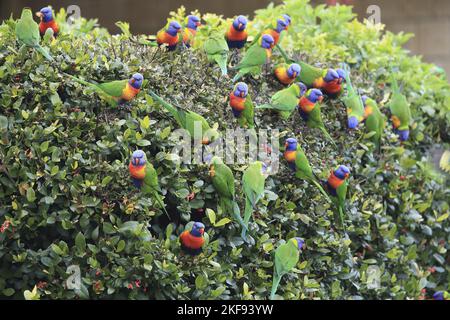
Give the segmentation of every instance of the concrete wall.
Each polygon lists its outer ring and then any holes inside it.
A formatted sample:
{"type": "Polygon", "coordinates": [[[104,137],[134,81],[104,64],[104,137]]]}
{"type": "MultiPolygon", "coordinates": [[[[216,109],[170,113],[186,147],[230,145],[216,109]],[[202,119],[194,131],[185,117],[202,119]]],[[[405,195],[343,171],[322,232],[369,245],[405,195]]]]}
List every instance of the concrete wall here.
{"type": "MultiPolygon", "coordinates": [[[[116,20],[131,21],[132,32],[150,34],[156,32],[165,21],[169,11],[174,10],[182,4],[186,7],[188,11],[198,8],[202,12],[213,12],[229,16],[233,16],[237,14],[252,14],[255,9],[266,6],[271,0],[94,0],[0,0],[0,20],[8,17],[12,11],[17,18],[20,13],[22,7],[27,6],[37,9],[47,4],[51,5],[56,8],[65,7],[71,4],[76,4],[81,7],[82,15],[89,18],[99,18],[100,24],[108,28],[113,32],[119,31],[114,25],[116,20]]],[[[353,0],[355,10],[361,19],[368,16],[366,12],[368,6],[374,4],[379,6],[381,10],[381,22],[386,24],[388,30],[396,32],[404,31],[411,32],[416,35],[407,46],[413,53],[423,55],[425,61],[433,62],[445,68],[450,75],[450,0],[353,0]]],[[[327,0],[312,0],[313,3],[323,3],[327,0]]],[[[281,0],[276,0],[273,2],[281,2],[281,0]]]]}

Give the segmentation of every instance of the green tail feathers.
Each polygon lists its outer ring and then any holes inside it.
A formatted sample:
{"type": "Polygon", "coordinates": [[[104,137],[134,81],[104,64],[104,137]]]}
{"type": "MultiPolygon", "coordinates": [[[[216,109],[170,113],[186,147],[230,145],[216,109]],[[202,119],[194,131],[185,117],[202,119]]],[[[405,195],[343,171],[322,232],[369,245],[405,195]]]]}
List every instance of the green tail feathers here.
{"type": "Polygon", "coordinates": [[[325,127],[321,126],[319,126],[319,128],[328,140],[332,143],[334,147],[337,147],[336,142],[335,144],[334,140],[328,132],[325,127]]]}
{"type": "Polygon", "coordinates": [[[270,296],[270,300],[273,300],[277,290],[280,282],[281,280],[281,276],[279,276],[276,274],[276,270],[274,270],[273,280],[271,292],[270,296]]]}
{"type": "Polygon", "coordinates": [[[221,70],[222,74],[223,75],[227,75],[227,59],[223,57],[217,57],[219,58],[215,58],[215,60],[219,66],[221,70]]]}
{"type": "Polygon", "coordinates": [[[54,61],[53,57],[50,55],[48,51],[41,46],[40,45],[36,47],[36,50],[42,54],[46,59],[50,61],[54,61]]]}
{"type": "Polygon", "coordinates": [[[175,116],[176,114],[177,116],[178,111],[175,107],[167,102],[151,90],[148,91],[148,92],[151,97],[156,101],[159,103],[171,113],[175,116]]]}
{"type": "Polygon", "coordinates": [[[233,83],[239,80],[243,75],[242,73],[238,72],[232,80],[233,83]]]}
{"type": "Polygon", "coordinates": [[[247,198],[246,200],[244,212],[244,216],[243,223],[245,226],[245,228],[242,228],[241,235],[241,236],[245,241],[247,238],[247,234],[249,222],[254,208],[253,207],[251,203],[247,198]]]}
{"type": "Polygon", "coordinates": [[[323,188],[319,182],[318,182],[314,179],[310,179],[309,181],[313,183],[318,189],[322,194],[323,195],[331,202],[332,202],[332,201],[328,194],[323,188]]]}
{"type": "Polygon", "coordinates": [[[171,219],[171,218],[169,214],[166,210],[164,202],[160,195],[159,195],[157,191],[154,191],[153,193],[154,197],[158,203],[158,204],[163,210],[169,219],[170,221],[171,219]]]}

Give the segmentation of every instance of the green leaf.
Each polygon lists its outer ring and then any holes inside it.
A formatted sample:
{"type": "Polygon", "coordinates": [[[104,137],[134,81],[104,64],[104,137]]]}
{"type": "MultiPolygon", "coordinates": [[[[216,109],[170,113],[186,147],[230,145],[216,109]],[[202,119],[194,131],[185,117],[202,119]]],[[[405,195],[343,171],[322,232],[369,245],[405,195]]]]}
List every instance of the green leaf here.
{"type": "Polygon", "coordinates": [[[198,275],[195,280],[196,289],[201,290],[205,289],[208,285],[208,279],[203,275],[198,275]]]}
{"type": "Polygon", "coordinates": [[[2,131],[7,129],[8,125],[8,119],[4,116],[0,115],[0,130],[2,130],[2,131]]]}
{"type": "Polygon", "coordinates": [[[43,153],[47,151],[49,146],[49,141],[45,141],[41,143],[40,148],[41,152],[43,152],[43,153]]]}
{"type": "Polygon", "coordinates": [[[31,187],[30,186],[27,190],[26,195],[26,199],[27,197],[28,202],[34,202],[36,199],[35,193],[33,188],[31,187]]]}
{"type": "Polygon", "coordinates": [[[75,238],[75,244],[77,249],[79,253],[84,253],[86,250],[86,243],[85,236],[82,234],[84,233],[79,232],[75,238]]]}
{"type": "Polygon", "coordinates": [[[116,252],[119,253],[125,248],[126,244],[124,240],[120,240],[117,245],[116,252]]]}
{"type": "Polygon", "coordinates": [[[218,223],[214,223],[212,224],[216,227],[220,227],[225,225],[231,222],[232,221],[228,218],[222,218],[222,219],[217,222],[218,223]]]}
{"type": "Polygon", "coordinates": [[[140,124],[143,129],[148,129],[150,125],[150,118],[147,116],[145,116],[144,119],[140,120],[140,124]]]}
{"type": "Polygon", "coordinates": [[[212,225],[215,225],[216,219],[216,215],[214,211],[208,208],[206,210],[206,214],[209,220],[212,225]]]}

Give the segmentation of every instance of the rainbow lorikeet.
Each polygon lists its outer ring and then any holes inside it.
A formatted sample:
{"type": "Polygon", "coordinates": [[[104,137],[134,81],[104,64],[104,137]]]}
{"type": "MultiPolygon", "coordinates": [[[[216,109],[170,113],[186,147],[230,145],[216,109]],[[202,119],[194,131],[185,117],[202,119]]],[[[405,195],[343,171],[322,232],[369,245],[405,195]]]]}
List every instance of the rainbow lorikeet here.
{"type": "Polygon", "coordinates": [[[57,23],[54,19],[53,14],[51,7],[45,7],[35,14],[40,18],[39,29],[40,35],[43,36],[45,35],[47,29],[49,29],[49,28],[53,30],[53,36],[56,38],[59,32],[59,27],[57,23]]]}
{"type": "Polygon", "coordinates": [[[223,163],[221,159],[215,156],[211,159],[210,166],[209,174],[212,180],[213,185],[218,194],[219,202],[218,206],[221,210],[223,214],[229,214],[241,225],[243,229],[248,229],[244,222],[241,216],[239,207],[236,201],[235,196],[235,180],[233,174],[231,170],[227,165],[223,163]]]}
{"type": "Polygon", "coordinates": [[[284,275],[288,273],[296,266],[299,261],[299,254],[304,247],[305,247],[305,243],[303,239],[296,237],[292,238],[285,243],[281,245],[275,250],[274,263],[274,268],[272,288],[271,290],[270,299],[273,300],[281,279],[284,275]]]}
{"type": "Polygon", "coordinates": [[[321,68],[315,67],[302,61],[296,62],[288,57],[282,48],[278,44],[277,48],[280,52],[287,63],[296,63],[300,65],[301,71],[298,77],[298,81],[302,82],[309,88],[316,88],[321,89],[328,86],[328,90],[333,91],[335,85],[341,82],[339,73],[331,68],[326,70],[321,68]]]}
{"type": "Polygon", "coordinates": [[[375,145],[378,151],[380,150],[381,142],[381,138],[384,130],[385,124],[385,117],[380,111],[378,107],[376,102],[372,99],[366,96],[362,96],[362,100],[365,107],[365,125],[368,133],[374,132],[371,138],[375,145]]]}
{"type": "Polygon", "coordinates": [[[249,73],[256,74],[260,74],[262,66],[267,63],[268,59],[270,59],[272,53],[272,49],[274,41],[272,36],[266,34],[261,37],[259,43],[256,43],[249,48],[240,62],[235,68],[239,71],[233,79],[233,82],[235,82],[243,76],[249,73]]]}
{"type": "Polygon", "coordinates": [[[98,84],[89,82],[78,78],[68,74],[65,74],[77,82],[78,82],[91,88],[103,99],[112,106],[120,105],[130,101],[140,92],[144,79],[140,73],[136,73],[128,80],[120,80],[102,83],[98,84]]]}
{"type": "Polygon", "coordinates": [[[234,116],[239,119],[239,122],[242,127],[254,128],[254,106],[251,98],[248,92],[248,87],[244,82],[240,82],[235,85],[233,90],[230,94],[229,99],[229,104],[232,110],[234,116]]]}
{"type": "Polygon", "coordinates": [[[347,179],[350,174],[350,169],[344,165],[340,165],[337,170],[332,170],[330,175],[328,179],[325,184],[329,193],[332,197],[333,202],[337,207],[342,226],[345,229],[344,217],[345,213],[345,203],[348,185],[347,179]]]}
{"type": "Polygon", "coordinates": [[[311,167],[306,155],[301,147],[298,143],[297,139],[293,138],[288,138],[285,143],[285,150],[283,155],[285,159],[288,163],[289,167],[294,171],[297,178],[305,180],[315,185],[320,192],[329,200],[328,194],[327,194],[314,174],[311,167]]]}
{"type": "Polygon", "coordinates": [[[243,221],[247,228],[243,228],[241,235],[243,239],[246,239],[246,233],[248,229],[248,226],[252,213],[256,208],[257,203],[264,195],[266,175],[266,165],[259,161],[255,161],[244,171],[242,179],[242,185],[246,198],[245,206],[244,217],[243,221]]]}
{"type": "Polygon", "coordinates": [[[276,23],[269,26],[265,27],[263,31],[258,34],[257,35],[254,40],[253,39],[252,45],[257,41],[258,41],[261,36],[266,35],[266,34],[271,36],[274,40],[274,46],[278,45],[281,39],[282,30],[283,31],[288,30],[288,28],[291,22],[291,18],[287,15],[283,15],[282,17],[276,20],[276,23]]]}
{"type": "Polygon", "coordinates": [[[179,125],[179,126],[188,131],[188,132],[192,138],[201,140],[203,144],[208,144],[216,140],[220,136],[216,128],[211,128],[205,118],[199,114],[192,111],[183,109],[179,107],[173,105],[164,100],[153,91],[149,90],[149,94],[153,99],[164,107],[174,118],[179,125]],[[196,129],[196,125],[201,126],[201,131],[196,129]]]}
{"type": "Polygon", "coordinates": [[[22,46],[20,50],[21,51],[28,47],[36,50],[44,56],[48,61],[53,61],[52,57],[40,44],[40,38],[39,27],[37,23],[33,20],[33,16],[32,12],[30,8],[23,8],[20,19],[17,22],[15,28],[15,34],[17,39],[22,46]]]}
{"type": "Polygon", "coordinates": [[[201,22],[200,18],[194,15],[188,15],[186,19],[187,19],[187,22],[183,31],[182,40],[183,44],[187,47],[191,47],[193,44],[195,36],[197,32],[198,27],[201,26],[201,22]]]}
{"type": "Polygon", "coordinates": [[[207,243],[208,238],[207,233],[204,232],[205,228],[204,224],[200,222],[191,222],[186,225],[185,229],[179,237],[180,242],[182,250],[187,253],[194,256],[198,255],[202,252],[203,248],[207,243]]]}
{"type": "Polygon", "coordinates": [[[334,141],[326,129],[322,119],[321,112],[321,106],[320,104],[323,99],[323,95],[320,89],[309,89],[299,100],[298,108],[300,115],[306,122],[309,128],[319,128],[322,132],[331,143],[336,146],[334,141]]]}
{"type": "Polygon", "coordinates": [[[222,34],[216,32],[208,37],[208,38],[204,43],[204,49],[207,55],[209,61],[215,61],[219,66],[223,75],[227,75],[227,66],[228,56],[229,50],[228,45],[222,34]]]}
{"type": "Polygon", "coordinates": [[[287,88],[281,90],[277,92],[273,95],[269,104],[260,105],[255,108],[260,109],[270,109],[277,110],[281,115],[283,119],[288,119],[297,106],[299,102],[301,96],[305,93],[307,89],[305,85],[300,82],[298,82],[291,85],[287,88]]]}
{"type": "Polygon", "coordinates": [[[160,195],[161,191],[158,180],[157,172],[151,163],[147,161],[145,153],[141,150],[137,150],[133,152],[129,165],[129,172],[135,187],[139,188],[144,194],[150,195],[154,197],[165,213],[170,219],[169,215],[165,208],[164,202],[160,195]]]}
{"type": "Polygon", "coordinates": [[[164,44],[167,45],[168,50],[171,51],[175,50],[180,38],[179,35],[182,29],[180,24],[176,21],[171,21],[166,29],[163,29],[158,32],[156,38],[158,46],[160,46],[164,44]]]}
{"type": "Polygon", "coordinates": [[[361,97],[357,92],[352,85],[350,78],[350,72],[347,66],[346,75],[346,85],[347,91],[346,95],[342,100],[347,110],[348,122],[348,129],[355,129],[364,119],[364,105],[362,101],[361,97]]]}
{"type": "Polygon", "coordinates": [[[291,64],[282,63],[277,65],[276,65],[274,69],[274,74],[277,80],[281,83],[285,85],[289,85],[293,83],[301,72],[301,66],[295,63],[291,64]]]}
{"type": "Polygon", "coordinates": [[[340,78],[327,82],[325,80],[321,88],[322,92],[327,95],[327,97],[331,99],[335,99],[342,95],[342,94],[344,90],[343,85],[344,80],[345,82],[346,73],[344,70],[339,68],[336,71],[339,77],[340,78]]]}
{"type": "Polygon", "coordinates": [[[244,47],[247,41],[248,35],[246,28],[248,22],[246,16],[239,15],[233,22],[228,29],[225,34],[225,38],[227,42],[229,49],[235,48],[240,49],[244,47]]]}
{"type": "Polygon", "coordinates": [[[394,74],[392,73],[391,77],[392,95],[391,101],[389,102],[389,106],[391,113],[391,118],[395,132],[398,134],[400,141],[404,141],[408,140],[410,131],[410,126],[412,118],[409,104],[405,96],[401,93],[396,79],[394,74]]]}

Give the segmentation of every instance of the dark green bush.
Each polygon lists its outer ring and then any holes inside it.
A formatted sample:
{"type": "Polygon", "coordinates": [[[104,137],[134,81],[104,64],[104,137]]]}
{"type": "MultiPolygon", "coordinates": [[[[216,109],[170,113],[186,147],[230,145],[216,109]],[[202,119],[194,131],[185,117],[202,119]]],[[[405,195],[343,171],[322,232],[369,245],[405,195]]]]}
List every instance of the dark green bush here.
{"type": "MultiPolygon", "coordinates": [[[[329,103],[323,110],[326,125],[339,147],[335,149],[316,131],[307,128],[296,114],[287,123],[269,112],[257,112],[257,123],[262,128],[279,128],[282,139],[293,134],[299,137],[317,174],[324,178],[334,166],[343,162],[352,168],[348,198],[348,237],[336,227],[332,209],[315,189],[294,177],[283,163],[278,174],[266,180],[267,195],[256,212],[251,227],[257,236],[253,246],[242,242],[238,225],[233,222],[213,226],[210,219],[216,209],[216,197],[205,165],[176,165],[169,153],[176,143],[169,137],[176,124],[144,91],[132,103],[132,112],[107,107],[91,90],[68,79],[61,71],[97,81],[124,79],[138,70],[147,80],[145,85],[172,101],[200,113],[224,130],[236,124],[224,99],[232,86],[197,48],[177,53],[167,53],[140,44],[126,33],[112,37],[92,21],[80,19],[73,25],[64,24],[65,12],[58,14],[63,33],[56,42],[43,44],[49,47],[58,67],[50,64],[33,49],[21,55],[14,34],[14,20],[5,21],[0,27],[0,170],[0,221],[6,228],[0,235],[0,297],[21,298],[37,284],[40,298],[233,299],[267,299],[270,290],[273,266],[271,254],[281,241],[293,235],[304,237],[307,246],[296,269],[282,280],[278,295],[285,299],[417,299],[423,295],[422,290],[449,289],[449,178],[432,166],[431,153],[434,147],[448,148],[450,89],[447,80],[436,67],[411,56],[401,47],[411,36],[384,32],[381,25],[356,22],[350,7],[311,7],[306,0],[288,0],[282,5],[258,10],[250,27],[253,34],[284,12],[290,12],[294,22],[281,44],[295,57],[332,66],[343,60],[351,65],[353,82],[363,92],[385,105],[391,92],[386,83],[391,65],[399,68],[398,75],[411,106],[415,122],[410,141],[401,146],[390,126],[386,128],[381,155],[373,155],[363,130],[348,132],[345,125],[345,110],[339,102],[329,103]],[[173,221],[169,223],[152,200],[134,189],[129,179],[127,167],[131,151],[142,147],[156,168],[173,221]],[[211,241],[203,254],[195,258],[181,254],[177,238],[187,222],[203,215],[211,241]],[[66,289],[67,268],[72,265],[81,267],[82,290],[66,289]],[[380,286],[372,290],[367,269],[377,265],[381,273],[380,286]],[[193,190],[197,196],[191,201],[185,199],[193,190]]],[[[269,74],[249,80],[252,96],[257,103],[266,102],[280,87],[269,74]]],[[[208,13],[203,17],[208,25],[199,33],[196,44],[199,49],[210,28],[223,28],[226,21],[208,13]]],[[[233,165],[238,191],[244,165],[233,165]]],[[[184,9],[173,16],[184,17],[184,9]]],[[[273,61],[281,60],[275,51],[273,61]]]]}

